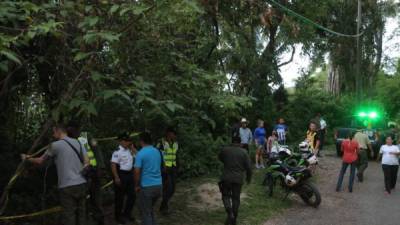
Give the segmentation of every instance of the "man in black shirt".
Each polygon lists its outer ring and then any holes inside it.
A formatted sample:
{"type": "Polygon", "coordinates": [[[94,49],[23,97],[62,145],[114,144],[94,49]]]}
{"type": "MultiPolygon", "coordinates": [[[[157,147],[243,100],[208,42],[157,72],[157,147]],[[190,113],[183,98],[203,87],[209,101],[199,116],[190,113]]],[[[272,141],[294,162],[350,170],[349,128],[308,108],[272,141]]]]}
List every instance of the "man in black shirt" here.
{"type": "Polygon", "coordinates": [[[232,140],[233,144],[229,146],[223,148],[219,155],[219,159],[224,165],[223,171],[219,185],[222,196],[222,200],[227,213],[227,219],[225,224],[230,225],[236,225],[236,221],[238,214],[240,203],[240,199],[241,189],[243,182],[244,177],[244,173],[246,173],[246,177],[247,183],[251,183],[251,176],[252,174],[249,155],[246,150],[240,147],[240,137],[233,137],[232,140]]]}

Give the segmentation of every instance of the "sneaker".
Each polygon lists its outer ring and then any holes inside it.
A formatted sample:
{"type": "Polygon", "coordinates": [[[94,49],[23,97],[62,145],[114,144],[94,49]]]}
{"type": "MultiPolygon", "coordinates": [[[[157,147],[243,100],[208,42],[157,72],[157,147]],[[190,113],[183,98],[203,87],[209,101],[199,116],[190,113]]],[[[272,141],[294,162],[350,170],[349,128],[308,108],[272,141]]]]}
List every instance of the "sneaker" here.
{"type": "Polygon", "coordinates": [[[263,165],[262,164],[260,168],[262,169],[265,169],[265,166],[263,165]]]}
{"type": "Polygon", "coordinates": [[[260,169],[260,167],[257,163],[255,166],[256,169],[260,169]]]}

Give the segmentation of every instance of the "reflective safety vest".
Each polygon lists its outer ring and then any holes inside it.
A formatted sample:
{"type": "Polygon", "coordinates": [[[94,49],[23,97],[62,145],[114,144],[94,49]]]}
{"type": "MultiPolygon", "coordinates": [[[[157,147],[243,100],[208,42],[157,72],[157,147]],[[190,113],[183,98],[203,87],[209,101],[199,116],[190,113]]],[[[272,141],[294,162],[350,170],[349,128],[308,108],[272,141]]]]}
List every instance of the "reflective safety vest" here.
{"type": "Polygon", "coordinates": [[[176,156],[178,149],[178,144],[179,143],[175,142],[171,145],[171,144],[164,140],[162,140],[163,149],[162,150],[164,154],[164,158],[165,166],[168,167],[172,167],[177,165],[177,156],[176,156]]]}
{"type": "Polygon", "coordinates": [[[311,148],[311,149],[315,150],[315,137],[317,134],[317,132],[309,131],[307,131],[307,140],[311,148]]]}
{"type": "Polygon", "coordinates": [[[87,139],[84,137],[79,137],[78,139],[83,146],[84,146],[87,151],[88,159],[89,157],[89,162],[90,166],[95,167],[97,166],[97,161],[95,157],[94,153],[89,144],[87,139]]]}

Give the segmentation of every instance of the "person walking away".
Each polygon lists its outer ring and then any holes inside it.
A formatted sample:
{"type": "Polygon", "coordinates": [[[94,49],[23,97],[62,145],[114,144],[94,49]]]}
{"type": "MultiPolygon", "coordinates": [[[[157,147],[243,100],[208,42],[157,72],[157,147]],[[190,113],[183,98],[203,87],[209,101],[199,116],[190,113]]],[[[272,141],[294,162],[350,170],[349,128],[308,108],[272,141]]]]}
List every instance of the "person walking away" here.
{"type": "Polygon", "coordinates": [[[241,140],[241,144],[242,148],[246,149],[248,153],[250,155],[249,146],[253,139],[252,131],[247,127],[248,123],[249,122],[245,119],[247,118],[242,118],[241,122],[241,126],[239,130],[239,132],[241,140]]]}
{"type": "Polygon", "coordinates": [[[115,202],[115,219],[118,224],[125,224],[127,219],[133,223],[134,219],[131,215],[132,210],[136,199],[135,193],[134,178],[133,167],[135,155],[135,150],[132,143],[132,140],[128,133],[124,132],[126,133],[122,133],[118,136],[119,144],[118,149],[113,152],[111,160],[111,169],[113,177],[114,182],[115,202]],[[124,201],[126,197],[125,206],[124,208],[124,201]]]}
{"type": "Polygon", "coordinates": [[[151,135],[146,132],[140,134],[139,138],[140,140],[141,149],[138,153],[134,164],[135,170],[135,189],[138,194],[139,202],[139,206],[142,216],[142,225],[156,225],[156,222],[153,209],[154,206],[162,194],[162,179],[161,172],[164,167],[163,157],[161,152],[157,149],[151,145],[152,141],[151,135]]]}
{"type": "Polygon", "coordinates": [[[248,184],[251,182],[252,173],[251,169],[250,160],[249,156],[245,149],[240,147],[240,138],[234,138],[231,146],[224,147],[219,154],[219,160],[224,164],[223,172],[219,184],[220,191],[222,195],[222,199],[227,215],[226,225],[236,225],[236,221],[238,216],[240,203],[240,197],[242,185],[243,185],[244,173],[246,173],[246,180],[248,184]]]}
{"type": "Polygon", "coordinates": [[[391,136],[386,137],[386,144],[380,147],[380,154],[382,158],[382,167],[384,175],[385,191],[385,195],[390,195],[392,190],[395,189],[396,184],[399,165],[399,160],[398,156],[400,155],[400,151],[398,147],[399,146],[393,145],[393,141],[391,136]]]}
{"type": "Polygon", "coordinates": [[[255,164],[257,165],[255,165],[257,169],[265,168],[263,161],[263,150],[266,140],[266,132],[264,126],[264,121],[260,120],[258,122],[258,127],[255,129],[254,134],[254,138],[256,147],[255,164]]]}
{"type": "Polygon", "coordinates": [[[162,151],[164,157],[165,167],[165,171],[162,175],[163,181],[163,195],[162,202],[160,208],[160,212],[165,215],[169,214],[169,202],[175,192],[176,186],[178,167],[178,156],[177,154],[179,149],[175,130],[168,128],[166,132],[166,137],[162,139],[157,148],[162,151]]]}
{"type": "Polygon", "coordinates": [[[327,133],[327,123],[323,118],[319,112],[317,115],[317,120],[319,123],[320,141],[319,152],[322,152],[323,148],[325,145],[325,137],[327,133]]]}
{"type": "Polygon", "coordinates": [[[317,129],[318,125],[314,122],[313,121],[309,123],[309,128],[306,134],[306,139],[310,146],[312,150],[314,155],[319,155],[320,137],[320,135],[317,129]]]}
{"type": "Polygon", "coordinates": [[[89,165],[89,160],[85,149],[78,140],[68,137],[67,134],[66,126],[60,123],[53,126],[53,137],[58,140],[52,143],[51,143],[48,150],[40,157],[35,158],[25,154],[21,155],[22,160],[38,165],[43,165],[48,159],[53,159],[55,163],[57,171],[60,203],[63,210],[61,213],[61,224],[66,225],[86,225],[85,207],[86,191],[87,193],[85,174],[85,170],[89,165]]]}
{"type": "Polygon", "coordinates": [[[276,131],[272,131],[272,133],[270,137],[268,138],[267,143],[267,151],[268,155],[273,149],[273,147],[277,146],[279,144],[278,141],[278,135],[276,131]]]}
{"type": "Polygon", "coordinates": [[[351,192],[353,191],[353,186],[355,174],[356,167],[356,163],[358,156],[359,146],[357,142],[353,139],[354,137],[354,133],[350,133],[347,138],[347,139],[342,142],[341,146],[341,150],[343,153],[342,161],[343,160],[337,183],[336,190],[337,192],[341,191],[344,174],[345,174],[348,166],[350,166],[350,173],[348,187],[348,191],[351,192]]]}
{"type": "Polygon", "coordinates": [[[281,145],[286,145],[286,138],[288,130],[288,126],[285,124],[285,120],[282,118],[281,117],[278,121],[278,125],[277,123],[274,127],[274,131],[276,131],[278,139],[278,143],[281,145]]]}
{"type": "Polygon", "coordinates": [[[104,214],[102,204],[103,204],[102,197],[101,182],[105,169],[104,157],[102,152],[97,149],[97,143],[94,139],[89,144],[88,137],[88,132],[82,132],[78,138],[79,142],[86,148],[89,161],[90,169],[90,173],[88,177],[88,190],[89,194],[88,205],[87,209],[89,213],[98,225],[104,225],[104,214]]]}
{"type": "Polygon", "coordinates": [[[364,133],[363,133],[361,128],[359,128],[356,133],[354,137],[354,139],[358,142],[360,150],[359,151],[357,167],[357,177],[359,182],[363,182],[364,178],[364,173],[366,169],[368,166],[368,148],[371,153],[373,151],[368,136],[364,133]]]}

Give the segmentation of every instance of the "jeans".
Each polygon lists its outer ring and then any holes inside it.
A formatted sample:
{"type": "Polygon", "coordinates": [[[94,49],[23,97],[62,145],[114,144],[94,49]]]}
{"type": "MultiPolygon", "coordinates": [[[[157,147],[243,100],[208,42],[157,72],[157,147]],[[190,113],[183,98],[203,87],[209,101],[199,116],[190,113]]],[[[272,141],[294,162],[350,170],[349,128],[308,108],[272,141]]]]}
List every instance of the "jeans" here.
{"type": "Polygon", "coordinates": [[[145,225],[156,225],[156,221],[154,215],[153,208],[158,199],[162,194],[162,186],[161,185],[157,186],[143,187],[139,193],[139,206],[142,216],[142,224],[145,225]]]}
{"type": "Polygon", "coordinates": [[[340,171],[337,183],[336,190],[339,191],[341,190],[344,174],[345,174],[348,166],[350,166],[350,174],[348,187],[350,192],[352,191],[354,181],[356,165],[355,167],[356,162],[350,163],[343,162],[342,165],[341,171],[340,171]]]}
{"type": "Polygon", "coordinates": [[[61,214],[62,219],[61,224],[66,225],[86,225],[85,206],[85,202],[87,190],[86,183],[67,187],[59,189],[60,199],[60,203],[63,210],[61,214]]]}
{"type": "Polygon", "coordinates": [[[398,165],[390,165],[382,164],[382,167],[384,175],[385,189],[388,193],[391,193],[391,190],[395,188],[397,180],[397,175],[399,167],[398,165]]]}
{"type": "Polygon", "coordinates": [[[121,182],[121,186],[114,185],[115,191],[115,217],[117,220],[122,218],[120,217],[123,216],[130,217],[135,201],[136,197],[134,188],[134,180],[133,173],[131,172],[120,171],[119,173],[119,177],[121,182]],[[125,207],[123,210],[124,200],[126,196],[126,200],[125,207]]]}
{"type": "Polygon", "coordinates": [[[368,153],[366,149],[361,149],[358,155],[357,172],[357,174],[362,176],[364,173],[364,172],[368,166],[368,153]]]}
{"type": "Polygon", "coordinates": [[[175,192],[176,186],[177,173],[177,169],[174,165],[173,167],[166,167],[166,172],[167,173],[163,174],[163,197],[161,205],[160,210],[168,210],[168,205],[169,201],[172,197],[175,192]]]}
{"type": "Polygon", "coordinates": [[[222,199],[228,218],[228,225],[232,225],[236,224],[236,220],[238,216],[240,203],[240,196],[241,192],[242,184],[226,182],[221,181],[219,184],[221,193],[222,195],[222,199]]]}

